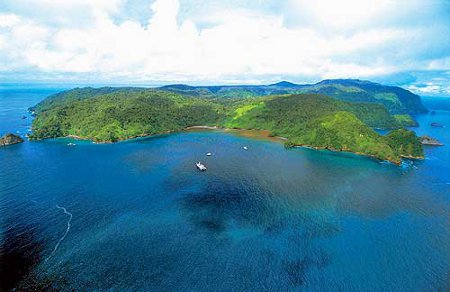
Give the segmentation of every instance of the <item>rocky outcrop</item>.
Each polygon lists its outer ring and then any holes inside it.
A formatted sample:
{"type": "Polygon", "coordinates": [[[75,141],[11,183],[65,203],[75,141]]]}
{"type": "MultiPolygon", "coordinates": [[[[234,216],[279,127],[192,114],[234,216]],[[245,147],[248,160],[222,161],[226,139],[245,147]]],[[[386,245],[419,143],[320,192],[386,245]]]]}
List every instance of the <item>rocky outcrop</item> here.
{"type": "Polygon", "coordinates": [[[421,137],[420,136],[420,140],[423,145],[439,146],[443,146],[445,144],[443,144],[436,139],[425,135],[421,137]]]}
{"type": "Polygon", "coordinates": [[[6,146],[21,143],[25,141],[19,136],[10,133],[0,138],[0,147],[2,146],[6,146]]]}

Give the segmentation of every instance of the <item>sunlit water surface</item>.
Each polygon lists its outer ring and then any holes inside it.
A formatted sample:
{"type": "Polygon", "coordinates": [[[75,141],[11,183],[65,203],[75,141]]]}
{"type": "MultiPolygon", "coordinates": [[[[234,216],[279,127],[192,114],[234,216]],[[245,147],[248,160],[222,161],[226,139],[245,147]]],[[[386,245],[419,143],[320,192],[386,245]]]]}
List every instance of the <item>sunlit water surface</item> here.
{"type": "MultiPolygon", "coordinates": [[[[60,139],[24,143],[0,149],[0,290],[19,289],[103,290],[220,291],[288,291],[448,291],[449,254],[450,152],[448,147],[427,147],[425,161],[408,161],[400,167],[353,155],[298,148],[286,151],[282,144],[218,131],[204,131],[174,134],[103,145],[77,141],[75,148],[66,145],[74,140],[60,139]],[[209,169],[205,172],[196,171],[195,161],[203,161],[209,169]]],[[[28,89],[0,91],[0,134],[15,132],[24,135],[30,126],[31,117],[21,120],[27,109],[53,90],[28,89]]],[[[438,109],[436,113],[416,116],[422,127],[414,129],[420,134],[428,134],[450,146],[450,102],[443,99],[425,99],[426,105],[438,109]],[[430,122],[441,122],[446,128],[432,128],[430,122]]]]}

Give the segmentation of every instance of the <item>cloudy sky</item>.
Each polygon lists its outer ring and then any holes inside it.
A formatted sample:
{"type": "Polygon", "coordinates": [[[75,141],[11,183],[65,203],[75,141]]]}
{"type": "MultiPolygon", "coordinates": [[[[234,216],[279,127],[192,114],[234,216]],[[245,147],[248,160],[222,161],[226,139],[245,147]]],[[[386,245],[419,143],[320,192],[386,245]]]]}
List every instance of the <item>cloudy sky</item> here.
{"type": "Polygon", "coordinates": [[[404,86],[420,94],[435,94],[450,95],[450,0],[239,0],[0,0],[0,82],[46,82],[122,84],[163,84],[177,82],[200,84],[268,83],[283,80],[301,83],[319,81],[326,78],[357,78],[404,86]]]}

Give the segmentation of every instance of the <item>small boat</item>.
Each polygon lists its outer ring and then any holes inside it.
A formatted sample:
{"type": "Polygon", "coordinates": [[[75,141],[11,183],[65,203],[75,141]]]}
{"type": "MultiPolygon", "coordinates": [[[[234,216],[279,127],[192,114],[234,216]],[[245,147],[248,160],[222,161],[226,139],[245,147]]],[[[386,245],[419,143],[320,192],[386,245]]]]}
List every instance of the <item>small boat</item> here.
{"type": "Polygon", "coordinates": [[[208,156],[211,156],[213,154],[209,152],[205,154],[208,156]]]}
{"type": "Polygon", "coordinates": [[[76,146],[76,144],[74,143],[68,143],[67,146],[76,146]]]}
{"type": "Polygon", "coordinates": [[[206,170],[206,166],[201,163],[202,162],[198,162],[197,161],[196,166],[199,170],[204,171],[206,170]]]}
{"type": "Polygon", "coordinates": [[[246,146],[243,147],[244,150],[248,150],[248,147],[246,146]]]}
{"type": "Polygon", "coordinates": [[[444,127],[444,125],[440,123],[434,122],[433,121],[430,125],[433,127],[444,127]]]}

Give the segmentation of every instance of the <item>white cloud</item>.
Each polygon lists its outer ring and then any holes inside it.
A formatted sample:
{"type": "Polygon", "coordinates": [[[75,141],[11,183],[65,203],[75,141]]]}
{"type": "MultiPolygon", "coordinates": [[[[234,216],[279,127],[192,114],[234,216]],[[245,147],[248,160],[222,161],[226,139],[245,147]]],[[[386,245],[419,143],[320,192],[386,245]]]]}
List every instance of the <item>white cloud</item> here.
{"type": "Polygon", "coordinates": [[[20,20],[20,19],[17,15],[11,14],[0,14],[0,28],[5,28],[13,26],[17,24],[20,20]]]}
{"type": "MultiPolygon", "coordinates": [[[[421,94],[433,94],[446,93],[445,88],[437,84],[431,82],[421,86],[413,85],[408,86],[408,89],[414,92],[421,94]]],[[[447,88],[447,93],[448,92],[450,92],[450,91],[448,91],[449,88],[447,88]]]]}
{"type": "MultiPolygon", "coordinates": [[[[146,25],[130,20],[118,21],[114,17],[120,10],[126,0],[69,0],[63,1],[41,0],[38,8],[53,12],[44,20],[41,12],[28,18],[11,14],[0,14],[0,70],[22,72],[30,71],[58,75],[79,73],[94,74],[107,80],[111,78],[124,78],[129,80],[184,81],[206,80],[222,82],[237,80],[241,82],[263,78],[275,78],[279,76],[328,78],[341,77],[367,78],[408,70],[449,69],[448,57],[420,60],[419,56],[435,43],[426,41],[430,32],[417,29],[406,30],[401,27],[387,27],[367,26],[379,18],[392,1],[383,0],[378,2],[368,1],[345,0],[339,5],[329,5],[329,1],[321,0],[312,2],[300,0],[289,2],[293,14],[309,16],[308,23],[333,26],[332,30],[324,30],[311,25],[290,26],[286,24],[286,16],[240,9],[211,12],[200,20],[210,26],[200,28],[196,25],[197,19],[186,18],[180,21],[177,16],[180,5],[179,0],[158,0],[150,4],[151,12],[146,25]],[[365,30],[348,29],[359,25],[365,30]],[[87,19],[82,15],[91,15],[87,19]]],[[[16,0],[24,6],[32,0],[16,0]]]]}
{"type": "Polygon", "coordinates": [[[302,18],[315,25],[326,26],[334,30],[347,29],[350,27],[354,28],[372,22],[372,20],[378,18],[384,12],[391,1],[385,0],[380,0],[376,1],[370,0],[342,0],[338,1],[332,0],[316,0],[312,1],[308,0],[289,0],[287,6],[291,13],[302,22],[302,18]]]}

